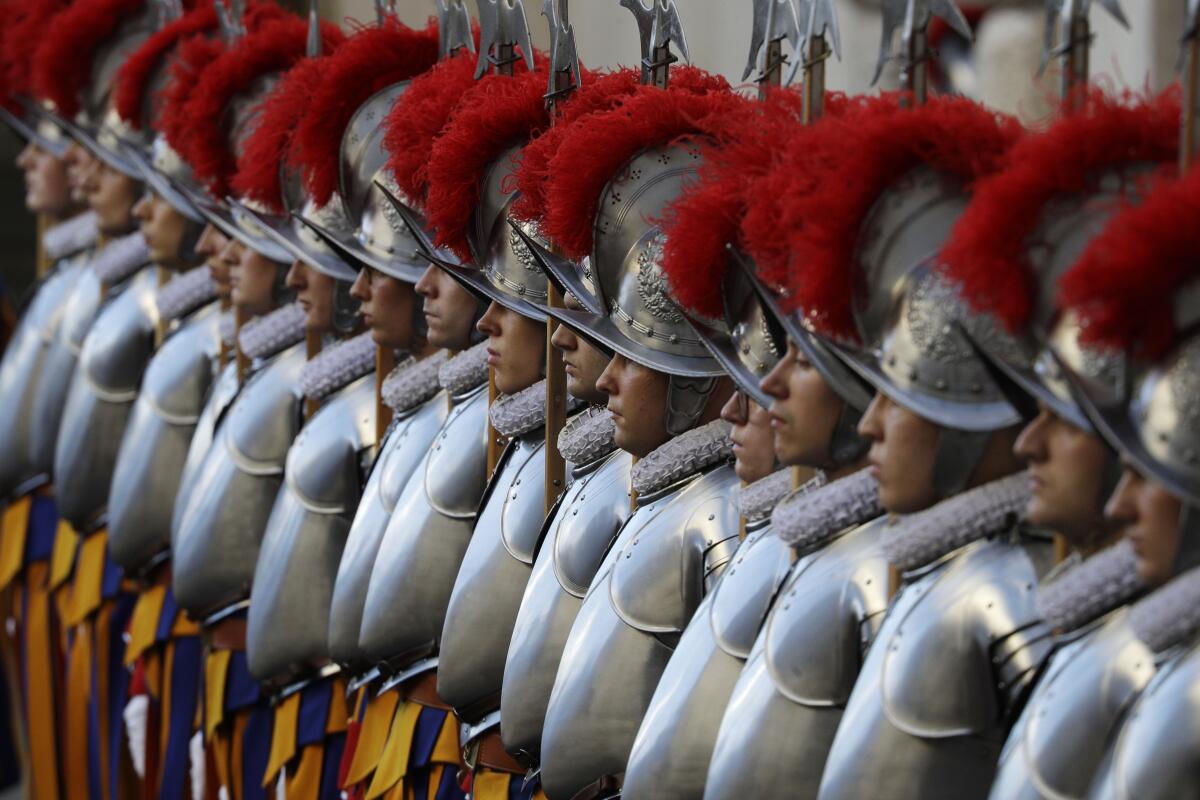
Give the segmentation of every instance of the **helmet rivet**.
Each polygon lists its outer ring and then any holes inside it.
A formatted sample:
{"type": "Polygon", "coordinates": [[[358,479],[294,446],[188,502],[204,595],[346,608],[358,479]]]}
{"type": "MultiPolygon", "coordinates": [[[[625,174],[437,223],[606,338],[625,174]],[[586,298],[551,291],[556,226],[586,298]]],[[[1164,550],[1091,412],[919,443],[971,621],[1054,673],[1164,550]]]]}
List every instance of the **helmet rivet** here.
{"type": "Polygon", "coordinates": [[[670,337],[670,342],[673,344],[678,344],[680,340],[678,335],[673,333],[670,337]]]}
{"type": "Polygon", "coordinates": [[[395,250],[395,247],[390,245],[386,248],[386,252],[389,254],[394,254],[395,250]]]}
{"type": "Polygon", "coordinates": [[[648,328],[646,332],[646,335],[650,337],[654,337],[655,336],[655,332],[653,328],[648,328]]]}
{"type": "Polygon", "coordinates": [[[938,379],[935,383],[936,388],[943,391],[947,389],[947,382],[943,379],[938,379]]]}
{"type": "Polygon", "coordinates": [[[1165,443],[1168,441],[1168,437],[1167,433],[1163,432],[1158,432],[1158,438],[1160,442],[1165,443]]]}
{"type": "Polygon", "coordinates": [[[918,371],[915,369],[910,369],[908,373],[908,377],[910,381],[916,382],[918,379],[918,371]]]}
{"type": "Polygon", "coordinates": [[[888,358],[888,365],[893,367],[896,366],[897,360],[896,355],[890,355],[888,358]]]}
{"type": "Polygon", "coordinates": [[[518,294],[523,295],[526,293],[526,287],[524,286],[519,286],[517,289],[518,294]]]}
{"type": "Polygon", "coordinates": [[[981,384],[977,383],[972,383],[970,386],[970,391],[977,394],[982,392],[983,388],[981,384]]]}

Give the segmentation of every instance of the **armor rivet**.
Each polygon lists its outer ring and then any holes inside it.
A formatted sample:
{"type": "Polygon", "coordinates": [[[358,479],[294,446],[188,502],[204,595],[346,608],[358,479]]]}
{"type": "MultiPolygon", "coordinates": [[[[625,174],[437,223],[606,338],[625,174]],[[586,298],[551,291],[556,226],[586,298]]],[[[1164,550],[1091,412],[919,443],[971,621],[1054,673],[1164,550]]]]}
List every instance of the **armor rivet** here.
{"type": "Polygon", "coordinates": [[[897,364],[897,359],[895,355],[890,355],[888,358],[888,365],[893,367],[897,364]]]}
{"type": "Polygon", "coordinates": [[[573,512],[573,516],[577,516],[578,514],[578,509],[575,509],[573,512]]]}
{"type": "Polygon", "coordinates": [[[938,379],[935,383],[936,389],[944,391],[947,387],[947,382],[943,379],[938,379]]]}
{"type": "Polygon", "coordinates": [[[1166,433],[1160,432],[1158,436],[1159,441],[1165,443],[1168,441],[1168,437],[1166,433]]]}
{"type": "Polygon", "coordinates": [[[514,485],[518,487],[521,483],[521,479],[519,478],[515,481],[514,485]]]}
{"type": "Polygon", "coordinates": [[[970,386],[970,391],[977,394],[982,392],[983,388],[981,384],[977,383],[972,383],[970,386]]]}
{"type": "Polygon", "coordinates": [[[710,514],[708,518],[709,521],[711,521],[715,520],[715,514],[710,514]]]}
{"type": "Polygon", "coordinates": [[[395,250],[395,247],[390,245],[386,248],[386,252],[389,254],[394,254],[395,250]]]}
{"type": "Polygon", "coordinates": [[[785,604],[783,608],[784,611],[786,611],[790,609],[790,604],[785,604]]]}
{"type": "Polygon", "coordinates": [[[625,557],[627,559],[631,558],[631,553],[626,552],[625,557]]]}
{"type": "Polygon", "coordinates": [[[909,374],[908,372],[908,377],[910,381],[916,382],[918,378],[918,373],[916,369],[910,369],[909,374]]]}

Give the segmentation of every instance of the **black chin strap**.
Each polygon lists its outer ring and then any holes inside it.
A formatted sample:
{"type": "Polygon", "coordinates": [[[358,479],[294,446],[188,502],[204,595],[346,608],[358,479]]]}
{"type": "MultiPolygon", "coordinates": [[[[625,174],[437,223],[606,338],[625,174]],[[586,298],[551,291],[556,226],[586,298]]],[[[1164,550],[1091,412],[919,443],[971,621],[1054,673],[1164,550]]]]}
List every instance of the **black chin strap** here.
{"type": "Polygon", "coordinates": [[[933,480],[935,493],[939,500],[945,499],[961,493],[967,485],[986,452],[992,432],[971,432],[943,427],[940,428],[935,459],[933,480]]]}

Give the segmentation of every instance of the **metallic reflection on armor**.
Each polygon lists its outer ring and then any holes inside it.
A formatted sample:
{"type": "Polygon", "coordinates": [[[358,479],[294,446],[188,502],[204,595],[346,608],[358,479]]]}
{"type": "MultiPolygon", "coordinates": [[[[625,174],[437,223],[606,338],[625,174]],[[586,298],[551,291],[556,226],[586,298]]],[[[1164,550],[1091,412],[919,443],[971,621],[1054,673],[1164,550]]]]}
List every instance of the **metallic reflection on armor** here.
{"type": "Polygon", "coordinates": [[[1051,544],[1016,533],[974,543],[915,572],[895,600],[866,659],[833,742],[819,791],[820,798],[955,798],[987,797],[1012,709],[1032,681],[1050,646],[1035,609],[1035,587],[1052,562],[1051,544]]]}
{"type": "Polygon", "coordinates": [[[740,798],[757,791],[767,795],[783,784],[798,798],[815,797],[826,758],[867,651],[887,607],[887,564],[879,542],[886,533],[885,517],[845,531],[828,546],[800,558],[792,568],[768,618],[758,635],[727,705],[710,762],[704,796],[708,798],[740,798]]]}
{"type": "Polygon", "coordinates": [[[358,643],[370,575],[382,540],[401,493],[425,456],[448,415],[445,393],[440,393],[393,421],[391,431],[384,443],[367,483],[350,529],[336,577],[331,604],[329,632],[330,656],[340,663],[362,664],[368,658],[358,643]]]}
{"type": "Polygon", "coordinates": [[[114,561],[129,574],[136,574],[170,545],[170,528],[175,500],[191,440],[212,384],[213,362],[219,352],[219,310],[212,304],[186,319],[180,328],[169,337],[150,362],[117,456],[109,498],[109,540],[114,561]]]}
{"type": "Polygon", "coordinates": [[[473,723],[499,706],[505,659],[517,613],[529,576],[543,525],[545,509],[545,467],[543,431],[539,429],[511,440],[490,482],[474,530],[460,566],[448,604],[443,629],[438,674],[438,694],[455,709],[464,722],[473,723]]]}
{"type": "Polygon", "coordinates": [[[103,308],[84,342],[63,413],[55,454],[55,477],[58,508],[61,516],[79,531],[87,531],[98,523],[106,505],[118,451],[145,370],[154,352],[154,332],[158,317],[155,302],[157,283],[154,269],[145,268],[134,276],[125,290],[103,308]]]}
{"type": "Polygon", "coordinates": [[[38,472],[48,476],[53,473],[55,450],[64,407],[83,342],[99,314],[102,301],[102,286],[94,271],[85,267],[75,270],[69,291],[63,302],[60,321],[51,341],[36,383],[36,397],[32,410],[32,464],[38,472]]]}
{"type": "Polygon", "coordinates": [[[640,501],[590,587],[567,642],[548,706],[542,744],[542,782],[549,796],[571,796],[600,778],[623,772],[640,722],[682,631],[732,555],[737,543],[736,477],[730,466],[722,466],[640,501]]]}
{"type": "Polygon", "coordinates": [[[1200,641],[1194,641],[1161,666],[1135,705],[1099,772],[1088,796],[1094,800],[1197,800],[1200,796],[1200,783],[1196,779],[1200,765],[1200,641]]]}
{"type": "Polygon", "coordinates": [[[599,463],[578,467],[540,546],[514,627],[505,665],[501,699],[501,735],[507,750],[529,754],[539,753],[546,709],[567,638],[588,587],[630,511],[629,486],[632,457],[621,450],[603,457],[599,463]]]}
{"type": "Polygon", "coordinates": [[[433,445],[405,487],[388,524],[371,575],[364,606],[360,645],[371,660],[401,668],[436,653],[454,579],[469,541],[486,478],[485,421],[487,410],[487,394],[481,387],[455,405],[433,445]]]}
{"type": "Polygon", "coordinates": [[[195,618],[205,617],[247,597],[259,548],[272,504],[282,483],[285,459],[300,423],[300,398],[296,385],[305,360],[304,347],[298,344],[278,354],[250,379],[221,421],[193,485],[180,490],[191,495],[172,533],[173,587],[177,602],[195,618]]]}
{"type": "Polygon", "coordinates": [[[5,499],[16,494],[50,464],[39,467],[35,454],[41,451],[36,434],[36,422],[47,409],[39,403],[42,385],[49,381],[60,383],[57,411],[53,416],[54,427],[50,440],[51,448],[57,433],[57,423],[60,416],[67,383],[73,373],[73,359],[64,378],[58,369],[49,369],[55,341],[64,318],[63,306],[84,269],[79,262],[66,262],[46,279],[23,314],[0,362],[0,394],[5,399],[0,405],[0,452],[7,454],[0,461],[0,492],[5,499]]]}
{"type": "Polygon", "coordinates": [[[1024,800],[1065,797],[1083,798],[1108,746],[1128,710],[1155,672],[1154,654],[1135,636],[1128,622],[1129,609],[1123,607],[1090,627],[1081,637],[1056,652],[1005,745],[990,798],[1024,800]]]}
{"type": "Polygon", "coordinates": [[[376,442],[374,419],[375,396],[374,373],[363,376],[331,396],[300,432],[287,455],[284,481],[267,524],[254,572],[252,596],[247,623],[247,663],[251,674],[261,681],[279,681],[328,660],[329,616],[335,576],[350,525],[362,491],[364,470],[376,442]]]}
{"type": "Polygon", "coordinates": [[[722,714],[771,601],[791,565],[791,550],[766,527],[760,527],[742,542],[716,588],[705,599],[687,627],[659,683],[631,751],[622,792],[624,797],[693,798],[702,796],[709,764],[722,714]]]}

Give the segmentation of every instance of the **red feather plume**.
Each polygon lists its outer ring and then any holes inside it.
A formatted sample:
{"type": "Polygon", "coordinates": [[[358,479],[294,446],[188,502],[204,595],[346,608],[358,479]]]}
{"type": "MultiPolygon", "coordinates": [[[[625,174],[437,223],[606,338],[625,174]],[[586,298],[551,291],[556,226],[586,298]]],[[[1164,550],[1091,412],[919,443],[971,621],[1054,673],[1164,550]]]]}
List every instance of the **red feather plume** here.
{"type": "MultiPolygon", "coordinates": [[[[550,161],[570,126],[587,115],[612,110],[626,98],[634,94],[640,84],[640,70],[629,68],[593,78],[561,104],[553,126],[534,139],[522,152],[520,169],[517,175],[517,187],[520,193],[512,208],[513,215],[520,219],[537,220],[543,215],[546,202],[544,184],[549,175],[550,161]]],[[[724,88],[723,79],[686,64],[672,70],[670,87],[672,91],[700,92],[724,88]]]]}
{"type": "Polygon", "coordinates": [[[312,87],[318,83],[332,56],[310,59],[303,59],[290,69],[262,103],[254,131],[245,143],[244,149],[237,162],[237,170],[231,181],[231,188],[235,194],[255,200],[273,213],[280,214],[285,211],[280,178],[280,164],[295,163],[294,150],[297,127],[309,108],[313,97],[312,87]]]}
{"type": "Polygon", "coordinates": [[[907,172],[924,165],[959,179],[968,187],[1000,167],[1005,154],[1022,132],[1017,122],[965,99],[944,97],[915,108],[902,108],[897,95],[858,99],[839,117],[827,117],[791,145],[779,166],[754,186],[753,193],[766,200],[749,208],[742,225],[742,235],[766,282],[790,288],[789,310],[802,310],[824,333],[851,341],[857,337],[851,303],[858,275],[856,252],[862,223],[880,195],[907,172]]]}
{"type": "Polygon", "coordinates": [[[525,144],[533,134],[548,127],[550,120],[544,99],[548,73],[542,68],[514,76],[490,75],[481,79],[463,95],[444,129],[434,142],[429,163],[429,186],[425,205],[426,220],[435,232],[437,245],[449,247],[462,258],[469,258],[470,252],[466,232],[481,195],[483,176],[490,165],[512,146],[525,144]]]}
{"type": "Polygon", "coordinates": [[[1154,98],[1114,99],[1094,91],[1083,111],[1069,114],[1041,134],[1028,136],[1011,150],[1007,168],[982,182],[943,250],[941,260],[949,276],[962,287],[963,294],[973,306],[996,316],[1011,330],[1017,330],[1026,323],[1037,296],[1039,283],[1030,260],[1027,242],[1041,224],[1046,204],[1057,197],[1091,190],[1098,175],[1108,168],[1131,165],[1141,162],[1172,162],[1177,154],[1180,107],[1177,93],[1171,91],[1154,98]]]}
{"type": "Polygon", "coordinates": [[[1200,276],[1200,195],[1200,169],[1192,169],[1183,179],[1162,180],[1140,205],[1124,210],[1110,221],[1104,231],[1091,242],[1082,257],[1059,281],[1059,307],[1076,311],[1083,325],[1083,341],[1101,346],[1132,347],[1143,359],[1158,360],[1173,345],[1182,331],[1177,330],[1173,302],[1181,290],[1192,287],[1200,276]]]}
{"type": "Polygon", "coordinates": [[[5,9],[3,24],[0,28],[0,45],[3,49],[4,66],[3,77],[6,97],[10,98],[29,92],[31,88],[32,62],[38,45],[43,39],[47,27],[53,18],[67,7],[65,0],[11,0],[3,5],[5,9]]]}
{"type": "MultiPolygon", "coordinates": [[[[661,266],[670,281],[673,299],[688,310],[713,319],[722,313],[721,287],[730,262],[727,245],[741,246],[739,228],[747,207],[754,198],[749,192],[756,179],[769,172],[785,148],[808,130],[801,125],[802,101],[801,93],[784,89],[771,92],[766,102],[749,105],[719,145],[705,147],[697,181],[667,208],[664,227],[667,237],[661,266]]],[[[826,114],[836,115],[842,112],[846,103],[843,95],[829,95],[826,100],[826,114]]]]}
{"type": "Polygon", "coordinates": [[[328,61],[326,68],[312,92],[313,96],[296,132],[296,155],[302,167],[306,189],[318,205],[326,204],[338,187],[340,146],[345,129],[356,110],[378,91],[427,71],[438,61],[438,25],[433,21],[423,30],[411,29],[392,17],[383,26],[365,28],[349,38],[328,61]]]}
{"type": "Polygon", "coordinates": [[[475,57],[469,53],[459,53],[416,78],[390,111],[384,123],[386,127],[384,147],[388,154],[387,168],[406,197],[414,202],[423,204],[429,185],[428,165],[434,141],[445,125],[463,93],[474,86],[475,57]]]}
{"type": "Polygon", "coordinates": [[[218,19],[211,0],[203,0],[195,9],[170,23],[147,39],[121,66],[115,78],[114,105],[118,114],[134,129],[140,129],[142,125],[142,113],[149,85],[158,73],[166,56],[183,41],[195,35],[218,28],[218,19]]]}
{"type": "MultiPolygon", "coordinates": [[[[204,67],[200,80],[182,111],[187,119],[226,122],[225,113],[229,104],[234,98],[250,89],[256,80],[271,74],[285,71],[306,55],[307,22],[297,17],[268,21],[258,30],[242,38],[204,67]]],[[[228,192],[228,181],[236,168],[235,156],[231,148],[226,124],[195,125],[193,133],[185,138],[186,151],[181,153],[192,167],[195,174],[215,195],[220,196],[228,192]]],[[[345,37],[336,26],[324,22],[320,28],[326,51],[339,46],[345,37]]]]}
{"type": "Polygon", "coordinates": [[[561,248],[568,257],[578,259],[590,252],[593,242],[593,225],[602,191],[617,172],[641,150],[689,137],[721,138],[736,128],[736,121],[752,101],[728,91],[728,84],[722,89],[699,93],[664,90],[649,86],[639,86],[637,92],[614,110],[589,116],[585,122],[571,126],[550,162],[550,174],[545,184],[546,204],[540,232],[561,248]]]}
{"type": "Polygon", "coordinates": [[[168,81],[160,96],[156,126],[175,151],[186,158],[189,137],[197,127],[186,113],[187,105],[206,67],[217,59],[226,49],[221,39],[196,36],[186,41],[180,47],[169,68],[168,81]]]}
{"type": "Polygon", "coordinates": [[[32,83],[37,94],[53,102],[59,113],[68,118],[72,117],[81,109],[81,95],[90,80],[96,51],[115,34],[124,20],[141,12],[145,6],[145,0],[74,0],[66,10],[55,16],[52,25],[48,26],[34,56],[32,71],[32,83]]]}

